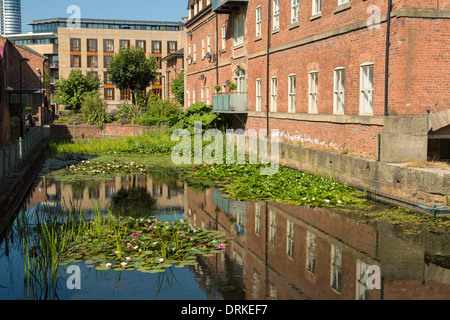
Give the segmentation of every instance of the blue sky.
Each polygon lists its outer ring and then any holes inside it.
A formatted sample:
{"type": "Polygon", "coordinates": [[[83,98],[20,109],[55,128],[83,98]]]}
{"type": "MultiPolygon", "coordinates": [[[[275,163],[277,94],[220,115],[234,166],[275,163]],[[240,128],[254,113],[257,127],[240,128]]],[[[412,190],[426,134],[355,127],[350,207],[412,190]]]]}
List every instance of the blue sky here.
{"type": "Polygon", "coordinates": [[[114,19],[135,20],[172,21],[181,21],[182,17],[187,16],[187,6],[188,0],[127,0],[123,1],[113,0],[28,0],[22,0],[22,23],[23,27],[22,32],[25,33],[31,31],[31,26],[27,25],[34,20],[58,17],[68,17],[71,15],[67,13],[67,8],[72,5],[80,6],[82,18],[114,19]]]}

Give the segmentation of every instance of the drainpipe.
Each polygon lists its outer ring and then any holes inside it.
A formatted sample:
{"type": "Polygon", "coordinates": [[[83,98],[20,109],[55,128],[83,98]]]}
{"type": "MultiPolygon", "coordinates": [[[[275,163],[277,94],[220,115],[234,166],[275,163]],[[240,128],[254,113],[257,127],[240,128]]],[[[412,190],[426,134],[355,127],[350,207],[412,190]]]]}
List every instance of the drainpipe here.
{"type": "Polygon", "coordinates": [[[385,71],[385,95],[384,110],[384,114],[385,116],[389,116],[388,106],[389,84],[389,64],[390,34],[391,18],[392,4],[392,0],[388,0],[387,22],[386,39],[386,50],[385,71]]]}
{"type": "Polygon", "coordinates": [[[218,14],[216,11],[216,48],[215,52],[216,62],[216,85],[220,84],[219,83],[219,78],[218,63],[219,51],[218,38],[219,40],[218,33],[218,14]]]}
{"type": "Polygon", "coordinates": [[[268,0],[268,24],[267,31],[268,29],[267,40],[267,52],[266,54],[267,58],[267,63],[266,67],[267,71],[266,96],[266,117],[267,137],[269,137],[269,94],[270,84],[269,86],[270,78],[270,50],[271,28],[271,4],[272,0],[268,0]]]}

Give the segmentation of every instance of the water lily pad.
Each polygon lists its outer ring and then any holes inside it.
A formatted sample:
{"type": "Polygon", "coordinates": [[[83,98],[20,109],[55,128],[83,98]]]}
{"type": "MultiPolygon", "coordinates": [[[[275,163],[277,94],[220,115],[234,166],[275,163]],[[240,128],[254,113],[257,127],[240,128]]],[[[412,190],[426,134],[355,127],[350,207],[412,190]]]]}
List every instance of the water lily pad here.
{"type": "Polygon", "coordinates": [[[111,268],[104,266],[98,266],[94,268],[99,271],[103,271],[110,270],[111,268]]]}

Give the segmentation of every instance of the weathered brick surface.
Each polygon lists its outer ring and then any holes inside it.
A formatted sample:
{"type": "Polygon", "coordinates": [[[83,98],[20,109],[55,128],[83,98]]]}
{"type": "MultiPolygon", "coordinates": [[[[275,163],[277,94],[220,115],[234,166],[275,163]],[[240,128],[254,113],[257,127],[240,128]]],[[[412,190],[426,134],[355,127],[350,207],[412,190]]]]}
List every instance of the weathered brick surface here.
{"type": "MultiPolygon", "coordinates": [[[[234,80],[234,73],[239,67],[246,71],[246,90],[249,96],[249,111],[255,111],[256,101],[256,79],[261,79],[261,106],[264,113],[267,105],[268,78],[277,77],[277,112],[270,121],[271,128],[282,129],[288,135],[301,135],[327,144],[332,143],[341,148],[347,148],[372,156],[376,155],[378,134],[383,131],[383,124],[363,124],[368,116],[360,116],[360,92],[361,64],[371,62],[374,66],[373,117],[383,117],[385,113],[386,16],[388,7],[388,0],[352,1],[339,7],[336,1],[322,1],[322,11],[320,16],[313,19],[311,1],[300,1],[299,23],[291,24],[291,1],[280,1],[280,27],[278,31],[270,31],[270,69],[267,75],[268,17],[273,13],[268,11],[267,1],[251,0],[244,9],[234,10],[232,14],[215,14],[205,9],[186,24],[186,31],[190,33],[186,43],[186,58],[191,44],[191,56],[196,42],[196,63],[186,63],[186,91],[190,93],[190,103],[194,103],[193,92],[195,88],[195,101],[201,101],[201,88],[209,87],[211,104],[215,85],[234,80]],[[318,70],[318,115],[333,115],[333,95],[334,69],[338,67],[345,67],[345,114],[342,121],[317,120],[317,116],[308,114],[309,85],[309,72],[318,70]],[[301,120],[286,120],[277,115],[288,111],[288,74],[296,74],[296,99],[295,114],[305,115],[301,120]],[[245,42],[243,46],[234,47],[233,20],[241,12],[246,13],[245,42]],[[206,38],[211,34],[211,54],[217,54],[217,69],[215,59],[202,59],[202,38],[206,38]],[[255,11],[259,5],[262,9],[261,36],[256,37],[255,11]],[[222,24],[226,24],[226,46],[222,48],[222,24]],[[348,116],[361,117],[360,121],[345,121],[348,116]],[[377,22],[379,17],[381,23],[369,28],[368,23],[377,22]]],[[[432,114],[450,107],[450,75],[448,69],[450,58],[450,39],[447,35],[450,27],[450,19],[444,18],[450,7],[449,1],[427,0],[393,0],[390,40],[388,115],[425,115],[428,109],[432,114]]],[[[250,115],[246,121],[246,127],[250,129],[265,128],[265,120],[250,115]]],[[[205,92],[203,101],[207,102],[205,92]]]]}

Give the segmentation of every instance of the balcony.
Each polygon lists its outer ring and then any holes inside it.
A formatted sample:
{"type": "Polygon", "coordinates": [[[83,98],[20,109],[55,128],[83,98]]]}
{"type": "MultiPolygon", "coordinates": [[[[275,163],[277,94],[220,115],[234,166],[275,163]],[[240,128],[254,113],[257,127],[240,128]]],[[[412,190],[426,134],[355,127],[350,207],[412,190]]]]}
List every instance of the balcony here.
{"type": "Polygon", "coordinates": [[[230,92],[227,93],[218,93],[213,96],[213,112],[222,113],[248,113],[248,93],[230,92]]]}
{"type": "Polygon", "coordinates": [[[232,12],[234,8],[239,7],[246,5],[247,5],[248,1],[249,0],[213,0],[212,3],[212,11],[218,13],[227,13],[232,12]]]}

